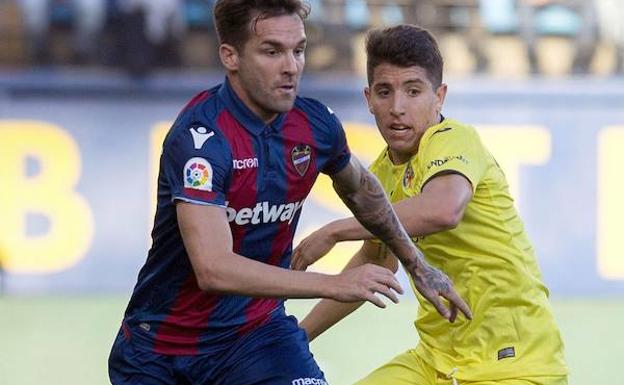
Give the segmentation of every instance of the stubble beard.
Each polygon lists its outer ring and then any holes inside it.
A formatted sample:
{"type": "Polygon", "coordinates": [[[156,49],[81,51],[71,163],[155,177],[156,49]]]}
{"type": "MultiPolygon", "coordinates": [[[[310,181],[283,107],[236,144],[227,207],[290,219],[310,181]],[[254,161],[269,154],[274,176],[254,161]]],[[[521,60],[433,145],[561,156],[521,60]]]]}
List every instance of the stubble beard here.
{"type": "Polygon", "coordinates": [[[262,86],[262,82],[257,79],[247,79],[245,76],[240,78],[242,85],[245,89],[251,101],[265,113],[270,114],[277,114],[290,111],[294,105],[294,101],[296,96],[292,98],[288,97],[275,95],[269,85],[266,88],[262,86]]]}

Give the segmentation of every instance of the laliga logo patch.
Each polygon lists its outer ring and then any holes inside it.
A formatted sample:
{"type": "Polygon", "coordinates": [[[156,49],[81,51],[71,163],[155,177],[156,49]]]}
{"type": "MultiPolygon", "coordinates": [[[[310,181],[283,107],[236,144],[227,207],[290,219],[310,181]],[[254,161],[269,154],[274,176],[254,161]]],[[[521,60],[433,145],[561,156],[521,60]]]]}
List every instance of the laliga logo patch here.
{"type": "Polygon", "coordinates": [[[204,191],[212,191],[212,179],[213,171],[211,165],[205,158],[195,157],[187,161],[184,168],[184,187],[204,191]]]}
{"type": "Polygon", "coordinates": [[[311,153],[312,151],[310,145],[299,144],[292,149],[291,154],[291,159],[294,166],[299,175],[302,176],[305,174],[309,167],[311,159],[311,153]]]}
{"type": "Polygon", "coordinates": [[[411,166],[411,163],[408,163],[407,167],[404,174],[403,181],[403,187],[406,188],[410,188],[412,184],[414,177],[414,172],[411,166]]]}

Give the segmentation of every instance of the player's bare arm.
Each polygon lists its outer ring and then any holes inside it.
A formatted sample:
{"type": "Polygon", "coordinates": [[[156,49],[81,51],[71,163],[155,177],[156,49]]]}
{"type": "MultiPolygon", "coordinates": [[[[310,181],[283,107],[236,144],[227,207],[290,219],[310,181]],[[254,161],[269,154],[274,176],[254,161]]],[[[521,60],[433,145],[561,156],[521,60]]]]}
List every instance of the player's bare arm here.
{"type": "Polygon", "coordinates": [[[402,293],[401,287],[391,271],[382,267],[370,264],[335,275],[330,275],[289,270],[259,262],[239,255],[232,251],[232,238],[224,208],[216,206],[204,206],[180,202],[176,206],[180,231],[200,288],[205,291],[226,293],[259,297],[288,298],[330,298],[340,301],[369,301],[380,307],[385,307],[384,302],[374,294],[379,292],[394,302],[399,302],[394,291],[402,293]],[[211,229],[208,234],[205,229],[211,229]]]}
{"type": "MultiPolygon", "coordinates": [[[[414,237],[423,236],[455,228],[462,218],[466,206],[472,197],[472,190],[470,182],[460,174],[446,174],[436,176],[426,183],[420,195],[394,203],[393,207],[409,236],[414,237]]],[[[295,250],[293,260],[293,268],[303,270],[329,252],[337,242],[353,240],[371,239],[375,237],[354,218],[347,218],[332,222],[313,233],[302,241],[295,250]]]]}
{"type": "MultiPolygon", "coordinates": [[[[462,217],[466,206],[472,197],[472,190],[470,182],[460,174],[437,175],[426,183],[421,194],[395,203],[393,206],[401,223],[411,237],[417,237],[451,229],[457,226],[462,217]]],[[[293,269],[304,270],[330,251],[337,242],[352,240],[371,239],[375,237],[354,218],[347,218],[332,222],[308,236],[298,245],[293,254],[293,269]]]]}
{"type": "MultiPolygon", "coordinates": [[[[300,326],[306,331],[309,341],[311,341],[354,311],[360,307],[364,302],[343,303],[327,299],[318,302],[300,323],[300,326]]],[[[369,263],[373,263],[384,267],[395,273],[398,269],[398,260],[392,254],[387,252],[387,246],[384,244],[366,241],[358,251],[353,256],[342,271],[346,271],[369,263]]]]}
{"type": "MultiPolygon", "coordinates": [[[[428,181],[423,187],[421,194],[411,198],[400,201],[394,204],[394,208],[399,213],[399,218],[408,233],[412,237],[424,236],[455,228],[460,222],[463,217],[465,209],[472,197],[472,185],[463,175],[455,173],[439,174],[428,181]]],[[[343,230],[337,230],[338,236],[347,239],[351,236],[364,235],[361,226],[355,226],[355,233],[349,234],[350,227],[345,226],[343,230]]]]}
{"type": "Polygon", "coordinates": [[[423,254],[417,249],[401,224],[392,206],[387,199],[383,189],[375,177],[362,166],[356,158],[352,157],[350,164],[338,173],[332,175],[335,190],[357,219],[365,229],[386,244],[402,263],[407,271],[412,277],[416,287],[423,296],[434,305],[440,314],[453,322],[459,309],[468,318],[472,317],[470,310],[466,304],[456,293],[450,280],[444,273],[430,266],[425,262],[423,254]],[[450,303],[450,309],[443,305],[439,296],[446,298],[450,303]]]}

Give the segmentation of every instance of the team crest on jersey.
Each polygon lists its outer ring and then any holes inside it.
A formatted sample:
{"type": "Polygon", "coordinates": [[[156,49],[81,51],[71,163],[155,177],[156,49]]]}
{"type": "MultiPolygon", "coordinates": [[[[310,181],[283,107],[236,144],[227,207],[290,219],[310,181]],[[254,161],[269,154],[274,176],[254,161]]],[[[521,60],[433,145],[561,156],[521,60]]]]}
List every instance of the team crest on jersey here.
{"type": "Polygon", "coordinates": [[[199,157],[193,157],[186,162],[184,169],[184,187],[204,191],[212,191],[212,183],[213,171],[210,163],[206,159],[199,157]]]}
{"type": "Polygon", "coordinates": [[[411,163],[408,163],[403,178],[403,187],[406,188],[411,188],[413,180],[414,180],[414,172],[412,168],[411,163]]]}
{"type": "Polygon", "coordinates": [[[292,149],[291,154],[291,159],[294,166],[299,175],[302,176],[305,174],[309,167],[311,159],[311,155],[312,151],[310,146],[303,144],[299,144],[292,149]]]}

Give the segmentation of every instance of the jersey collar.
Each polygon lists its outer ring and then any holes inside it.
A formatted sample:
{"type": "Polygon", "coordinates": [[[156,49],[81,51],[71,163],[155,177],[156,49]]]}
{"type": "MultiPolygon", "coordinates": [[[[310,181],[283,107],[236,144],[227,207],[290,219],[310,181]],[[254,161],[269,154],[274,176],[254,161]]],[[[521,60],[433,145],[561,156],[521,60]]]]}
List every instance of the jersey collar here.
{"type": "Polygon", "coordinates": [[[267,131],[278,131],[283,124],[286,113],[281,113],[268,125],[252,111],[245,104],[234,91],[231,86],[228,78],[226,77],[218,92],[219,97],[223,102],[228,110],[234,115],[235,119],[245,127],[250,132],[257,135],[267,131]]]}
{"type": "Polygon", "coordinates": [[[444,128],[448,123],[448,119],[446,119],[442,114],[439,123],[429,127],[425,132],[421,138],[421,143],[426,137],[427,139],[430,137],[440,130],[444,128]]]}

